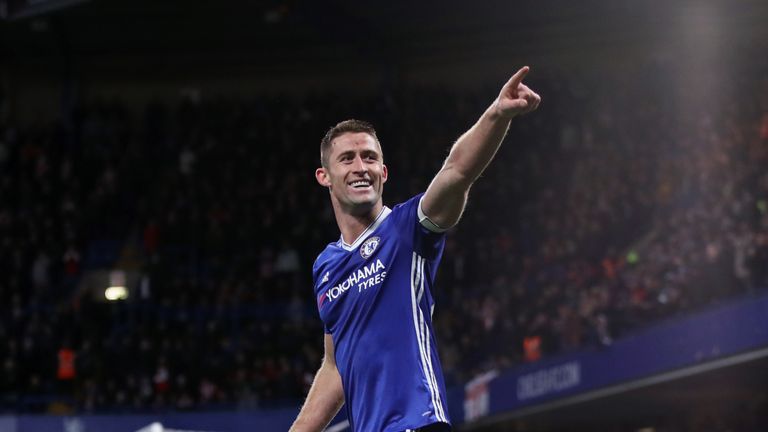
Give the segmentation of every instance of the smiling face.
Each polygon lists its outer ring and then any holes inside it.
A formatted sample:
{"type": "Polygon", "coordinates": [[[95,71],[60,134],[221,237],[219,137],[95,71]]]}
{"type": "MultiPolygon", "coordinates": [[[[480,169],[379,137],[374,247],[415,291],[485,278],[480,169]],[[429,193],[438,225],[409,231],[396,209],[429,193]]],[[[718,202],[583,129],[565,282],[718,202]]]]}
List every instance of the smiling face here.
{"type": "Polygon", "coordinates": [[[373,136],[365,132],[351,132],[341,134],[332,140],[326,166],[317,169],[316,174],[317,181],[322,185],[329,188],[334,209],[358,216],[376,212],[381,209],[383,185],[387,179],[387,169],[383,162],[383,157],[380,146],[373,136]]]}

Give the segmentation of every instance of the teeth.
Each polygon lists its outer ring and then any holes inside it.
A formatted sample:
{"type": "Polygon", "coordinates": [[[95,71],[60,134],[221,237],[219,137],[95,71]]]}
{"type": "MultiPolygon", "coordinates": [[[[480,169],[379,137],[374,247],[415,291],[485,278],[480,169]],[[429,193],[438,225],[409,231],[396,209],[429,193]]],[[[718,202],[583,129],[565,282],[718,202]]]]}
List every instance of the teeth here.
{"type": "Polygon", "coordinates": [[[356,181],[351,183],[351,186],[355,187],[362,186],[368,186],[371,184],[367,181],[356,181]]]}

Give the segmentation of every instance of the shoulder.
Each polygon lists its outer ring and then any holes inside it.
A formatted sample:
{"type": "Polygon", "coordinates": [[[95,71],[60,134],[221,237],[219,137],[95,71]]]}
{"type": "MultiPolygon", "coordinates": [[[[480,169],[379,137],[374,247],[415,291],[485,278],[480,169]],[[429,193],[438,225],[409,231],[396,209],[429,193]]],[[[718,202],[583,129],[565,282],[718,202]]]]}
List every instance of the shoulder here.
{"type": "Polygon", "coordinates": [[[427,258],[432,259],[440,256],[444,245],[446,234],[444,230],[435,230],[424,222],[432,222],[427,218],[422,216],[423,214],[420,209],[420,204],[424,193],[419,193],[406,201],[393,207],[392,216],[393,222],[400,238],[404,241],[415,251],[420,255],[427,258]]]}
{"type": "Polygon", "coordinates": [[[326,246],[318,255],[315,260],[312,268],[314,273],[320,270],[326,265],[336,259],[339,254],[343,252],[339,244],[339,241],[328,243],[326,246]]]}
{"type": "Polygon", "coordinates": [[[424,194],[424,192],[422,192],[401,203],[398,204],[393,207],[393,212],[397,211],[398,212],[406,212],[410,210],[415,211],[420,201],[424,194]]]}
{"type": "Polygon", "coordinates": [[[391,215],[396,223],[410,222],[417,219],[417,216],[419,204],[424,193],[420,193],[407,200],[396,205],[392,209],[392,213],[391,215]]]}
{"type": "Polygon", "coordinates": [[[394,207],[393,211],[396,215],[396,219],[401,223],[409,223],[414,222],[418,225],[420,230],[425,230],[431,233],[442,234],[447,230],[441,228],[435,224],[423,212],[421,208],[421,202],[424,196],[424,193],[419,193],[408,200],[394,207]]]}

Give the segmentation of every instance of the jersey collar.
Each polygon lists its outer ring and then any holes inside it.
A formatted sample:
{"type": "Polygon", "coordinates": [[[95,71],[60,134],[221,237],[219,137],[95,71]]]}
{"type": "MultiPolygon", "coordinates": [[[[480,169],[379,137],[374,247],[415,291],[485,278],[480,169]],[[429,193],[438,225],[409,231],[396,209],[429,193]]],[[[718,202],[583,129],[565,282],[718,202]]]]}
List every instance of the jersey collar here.
{"type": "Polygon", "coordinates": [[[384,206],[379,214],[376,218],[357,238],[352,244],[347,244],[341,236],[337,244],[342,248],[348,251],[352,251],[356,248],[372,234],[388,216],[391,212],[391,209],[385,206],[384,206]]]}

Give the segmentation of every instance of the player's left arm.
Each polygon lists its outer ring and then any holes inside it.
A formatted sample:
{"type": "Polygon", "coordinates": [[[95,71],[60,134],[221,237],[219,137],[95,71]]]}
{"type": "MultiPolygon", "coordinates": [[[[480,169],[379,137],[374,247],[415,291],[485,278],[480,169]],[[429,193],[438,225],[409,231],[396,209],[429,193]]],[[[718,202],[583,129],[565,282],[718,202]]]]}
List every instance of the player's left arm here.
{"type": "Polygon", "coordinates": [[[541,101],[541,97],[521,82],[530,69],[526,66],[516,72],[504,86],[497,98],[474,125],[460,137],[452,147],[449,154],[442,167],[430,184],[421,202],[420,217],[436,230],[444,230],[452,227],[458,222],[464,209],[470,188],[493,158],[507,132],[510,122],[514,117],[535,110],[541,101]]]}

